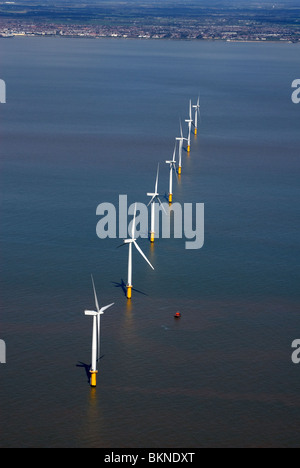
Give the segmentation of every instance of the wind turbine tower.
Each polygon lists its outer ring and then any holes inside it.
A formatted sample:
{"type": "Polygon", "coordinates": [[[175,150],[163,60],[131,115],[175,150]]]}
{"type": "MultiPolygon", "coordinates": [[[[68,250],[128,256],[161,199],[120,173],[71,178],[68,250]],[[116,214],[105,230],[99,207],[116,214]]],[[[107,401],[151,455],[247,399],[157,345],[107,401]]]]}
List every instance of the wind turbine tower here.
{"type": "Polygon", "coordinates": [[[189,108],[189,119],[185,119],[185,123],[186,121],[188,124],[188,136],[187,151],[189,154],[191,147],[191,130],[193,121],[192,116],[192,106],[191,101],[190,99],[189,108]]]}
{"type": "Polygon", "coordinates": [[[92,341],[92,355],[90,372],[91,376],[90,383],[92,387],[96,387],[96,377],[98,372],[97,367],[97,362],[100,358],[100,317],[105,313],[103,312],[115,304],[113,303],[103,307],[100,310],[97,295],[93,278],[92,275],[92,281],[94,294],[96,311],[89,310],[85,310],[84,314],[87,316],[93,316],[92,341]]]}
{"type": "Polygon", "coordinates": [[[121,247],[124,245],[128,244],[129,248],[128,261],[128,272],[127,293],[127,299],[131,299],[132,297],[132,287],[133,289],[132,280],[132,258],[133,244],[135,247],[144,259],[154,271],[154,268],[150,262],[140,248],[137,243],[135,238],[136,218],[136,206],[135,204],[134,220],[133,218],[131,233],[131,237],[123,241],[125,242],[119,247],[121,247]]]}

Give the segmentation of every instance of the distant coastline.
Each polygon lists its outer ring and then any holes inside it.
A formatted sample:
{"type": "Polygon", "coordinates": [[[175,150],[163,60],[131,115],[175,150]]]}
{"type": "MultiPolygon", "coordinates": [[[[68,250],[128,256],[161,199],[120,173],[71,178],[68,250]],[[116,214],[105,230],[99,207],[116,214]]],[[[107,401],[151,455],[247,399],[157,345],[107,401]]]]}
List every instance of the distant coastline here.
{"type": "Polygon", "coordinates": [[[54,4],[41,5],[32,0],[32,4],[26,5],[11,2],[0,4],[0,36],[5,38],[15,36],[54,36],[74,38],[102,38],[192,40],[221,40],[231,42],[285,42],[296,43],[300,42],[300,8],[278,6],[272,4],[259,6],[246,6],[222,7],[214,8],[210,5],[184,5],[166,3],[161,5],[157,4],[150,6],[139,6],[125,2],[116,6],[115,1],[110,5],[99,4],[95,5],[71,6],[66,4],[59,7],[54,4]]]}

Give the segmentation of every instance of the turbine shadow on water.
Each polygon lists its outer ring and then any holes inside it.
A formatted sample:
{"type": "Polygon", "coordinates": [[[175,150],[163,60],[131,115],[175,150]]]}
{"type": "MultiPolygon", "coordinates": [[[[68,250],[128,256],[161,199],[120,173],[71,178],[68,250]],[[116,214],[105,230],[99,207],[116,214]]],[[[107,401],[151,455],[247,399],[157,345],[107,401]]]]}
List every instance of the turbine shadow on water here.
{"type": "MultiPolygon", "coordinates": [[[[115,285],[116,288],[121,288],[123,292],[125,297],[127,297],[127,288],[126,284],[122,278],[121,281],[122,282],[110,282],[115,285]]],[[[134,291],[145,296],[147,296],[149,295],[144,292],[134,288],[132,288],[132,291],[134,291]]]]}
{"type": "Polygon", "coordinates": [[[162,197],[167,201],[165,202],[169,203],[169,198],[167,193],[165,192],[164,196],[162,197]]]}
{"type": "MultiPolygon", "coordinates": [[[[76,363],[76,367],[80,368],[84,368],[87,378],[88,383],[90,383],[91,379],[91,375],[90,373],[91,367],[91,363],[89,364],[87,364],[81,361],[78,361],[77,365],[76,363]]],[[[97,360],[97,362],[98,362],[106,355],[102,354],[97,360]]]]}
{"type": "Polygon", "coordinates": [[[87,364],[80,361],[78,361],[78,364],[77,362],[76,367],[84,368],[87,378],[89,384],[90,382],[90,374],[91,364],[87,364]]]}

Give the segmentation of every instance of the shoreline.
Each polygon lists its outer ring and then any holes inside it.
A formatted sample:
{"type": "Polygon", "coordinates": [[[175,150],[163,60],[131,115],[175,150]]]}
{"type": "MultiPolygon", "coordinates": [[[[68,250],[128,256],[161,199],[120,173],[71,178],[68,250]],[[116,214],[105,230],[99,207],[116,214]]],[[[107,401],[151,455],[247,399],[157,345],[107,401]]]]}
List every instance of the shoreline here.
{"type": "Polygon", "coordinates": [[[235,43],[270,44],[284,44],[295,45],[300,44],[300,40],[298,41],[294,41],[282,39],[277,39],[273,40],[263,39],[254,40],[239,39],[207,38],[202,39],[194,38],[165,38],[143,37],[102,36],[97,36],[71,35],[37,34],[17,34],[10,36],[4,36],[0,35],[0,39],[11,39],[36,38],[67,39],[74,39],[97,40],[128,40],[151,41],[157,41],[191,42],[214,42],[235,43]]]}

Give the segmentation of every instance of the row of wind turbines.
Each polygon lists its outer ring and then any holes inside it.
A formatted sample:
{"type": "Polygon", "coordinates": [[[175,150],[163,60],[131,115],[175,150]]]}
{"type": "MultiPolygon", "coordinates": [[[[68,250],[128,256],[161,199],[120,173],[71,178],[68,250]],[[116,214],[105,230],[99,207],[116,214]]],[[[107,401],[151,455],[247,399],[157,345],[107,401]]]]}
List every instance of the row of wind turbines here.
{"type": "Polygon", "coordinates": [[[200,98],[198,97],[197,103],[192,106],[192,100],[189,101],[189,118],[184,120],[188,125],[188,133],[187,138],[183,137],[182,124],[180,119],[180,137],[175,137],[175,145],[172,160],[165,161],[170,167],[169,190],[169,204],[172,204],[173,200],[173,172],[177,176],[182,174],[182,162],[183,142],[187,140],[187,152],[189,155],[191,148],[191,142],[192,126],[194,126],[194,135],[197,136],[198,130],[198,116],[200,120],[200,98]],[[178,172],[176,166],[176,161],[177,141],[178,143],[178,154],[179,158],[178,165],[178,172]],[[194,110],[194,119],[193,121],[192,114],[192,107],[194,110]]]}
{"type": "MultiPolygon", "coordinates": [[[[200,117],[200,98],[198,97],[197,103],[193,106],[191,99],[189,102],[189,116],[185,121],[188,125],[188,133],[186,139],[183,135],[182,124],[180,120],[180,137],[176,137],[172,160],[167,160],[165,164],[169,164],[170,169],[169,186],[169,195],[168,197],[170,206],[173,201],[173,172],[177,177],[182,175],[182,162],[183,144],[185,140],[187,143],[186,151],[190,155],[191,147],[191,142],[192,128],[194,125],[194,135],[197,136],[198,132],[198,124],[200,117]],[[178,143],[178,171],[176,165],[177,141],[178,143]],[[192,107],[194,110],[194,120],[192,116],[192,107]]],[[[84,315],[93,317],[92,338],[92,353],[90,371],[90,383],[91,387],[96,387],[97,373],[97,363],[100,359],[100,345],[101,315],[108,309],[114,305],[114,303],[104,306],[100,308],[94,281],[93,276],[91,276],[96,310],[85,310],[84,315]]],[[[154,270],[153,266],[142,250],[139,246],[135,237],[136,225],[136,204],[131,229],[131,234],[129,238],[125,239],[123,243],[120,247],[127,245],[129,249],[128,254],[128,280],[126,288],[127,290],[127,299],[131,301],[133,285],[132,280],[133,263],[132,259],[133,255],[133,245],[150,267],[154,270]]],[[[151,224],[150,241],[153,245],[155,237],[155,203],[158,202],[166,214],[165,209],[159,197],[158,189],[159,171],[159,163],[158,165],[155,183],[155,188],[153,193],[147,193],[147,196],[151,197],[148,207],[151,205],[151,224]]]]}

